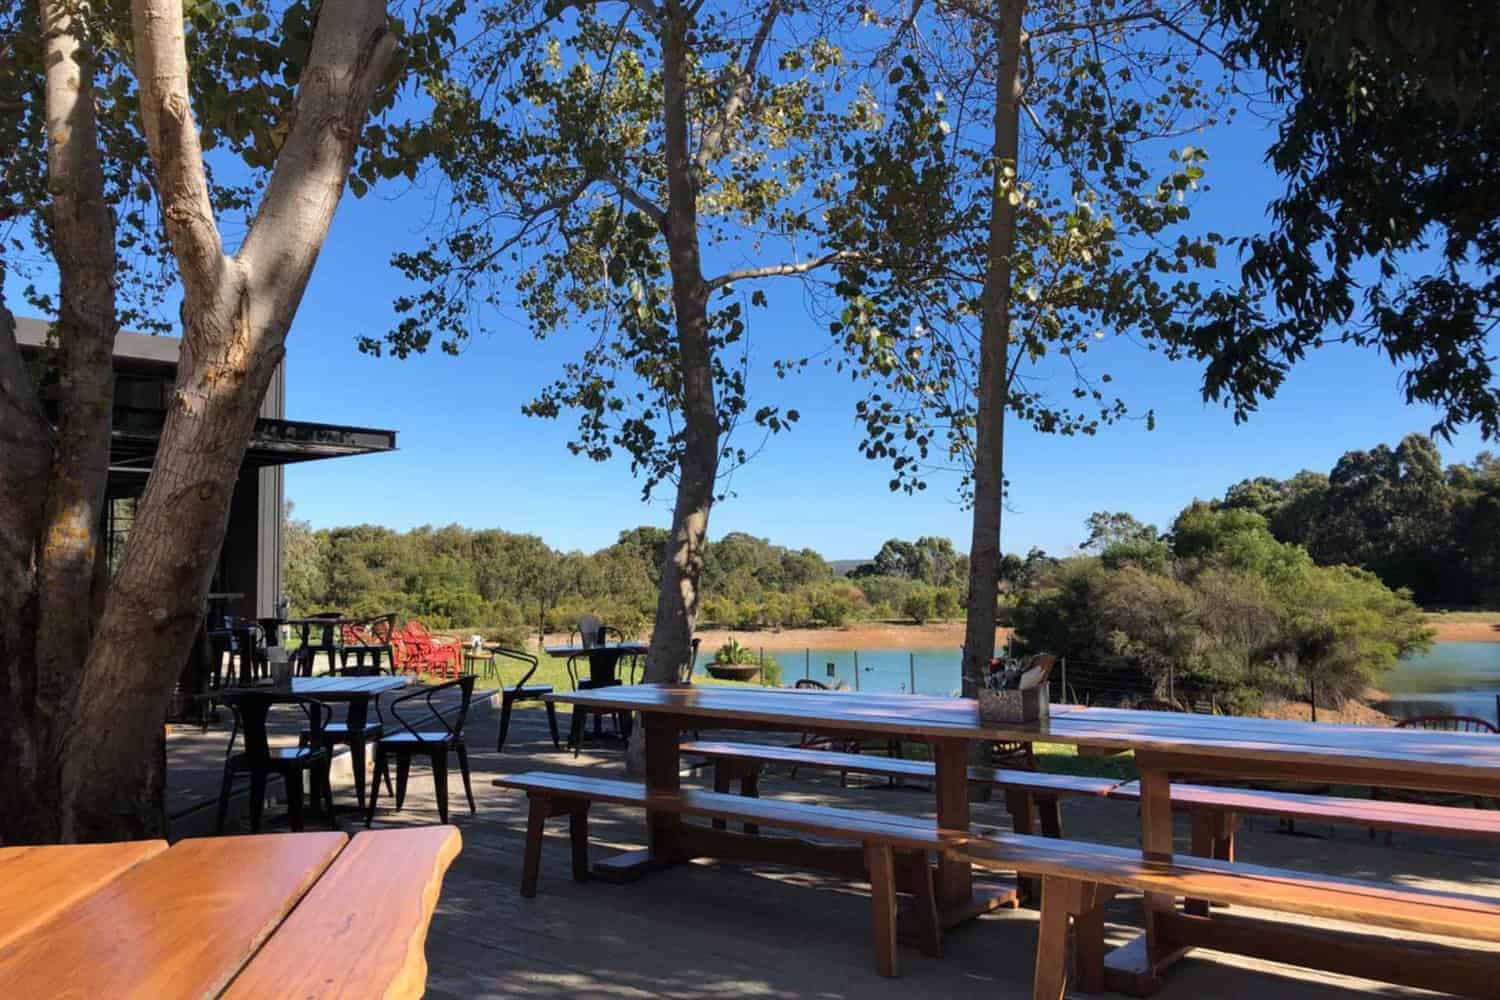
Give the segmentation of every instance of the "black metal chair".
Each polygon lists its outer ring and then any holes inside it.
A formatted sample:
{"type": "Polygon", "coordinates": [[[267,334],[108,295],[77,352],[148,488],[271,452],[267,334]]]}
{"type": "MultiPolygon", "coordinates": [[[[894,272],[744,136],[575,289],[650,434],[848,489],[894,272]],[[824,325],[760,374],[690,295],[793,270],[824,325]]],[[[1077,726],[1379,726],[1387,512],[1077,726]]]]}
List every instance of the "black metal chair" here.
{"type": "Polygon", "coordinates": [[[308,617],[315,619],[327,619],[327,624],[319,624],[308,627],[306,643],[296,651],[298,662],[298,675],[305,677],[313,676],[317,654],[326,653],[331,671],[337,665],[341,647],[339,621],[346,617],[343,612],[333,611],[316,613],[308,617]]]}
{"type": "Polygon", "coordinates": [[[364,667],[368,656],[371,665],[380,668],[383,660],[394,665],[392,638],[395,626],[396,614],[388,613],[342,626],[342,643],[339,653],[341,668],[347,669],[352,655],[356,667],[364,667]]]}
{"type": "Polygon", "coordinates": [[[464,729],[476,679],[470,675],[406,695],[393,701],[389,707],[402,730],[389,732],[376,743],[375,758],[376,779],[371,782],[366,827],[372,823],[378,799],[381,775],[389,781],[389,757],[394,754],[398,763],[395,792],[397,811],[403,807],[411,758],[419,753],[429,758],[434,778],[437,806],[441,823],[448,823],[448,754],[457,754],[467,800],[472,814],[476,812],[464,735],[464,729]],[[402,706],[421,699],[427,712],[427,718],[414,720],[402,711],[402,706]],[[449,703],[454,693],[459,697],[456,705],[449,703]],[[453,721],[445,717],[445,709],[452,711],[453,721]]]}
{"type": "Polygon", "coordinates": [[[294,832],[303,830],[303,799],[302,774],[308,774],[311,795],[325,807],[332,828],[336,829],[330,780],[330,753],[326,745],[326,728],[330,711],[325,703],[313,699],[266,692],[239,692],[226,693],[221,700],[234,712],[234,722],[226,753],[218,807],[216,830],[223,833],[234,782],[238,777],[248,777],[250,784],[249,812],[252,832],[259,832],[262,817],[267,779],[274,774],[282,777],[286,792],[290,823],[294,832]],[[298,706],[305,716],[308,736],[295,747],[274,747],[270,745],[267,725],[270,709],[277,703],[298,706]],[[235,752],[235,744],[242,735],[244,750],[235,752]]]}
{"type": "Polygon", "coordinates": [[[527,664],[527,669],[513,687],[501,687],[502,702],[500,726],[497,742],[497,753],[503,752],[514,705],[517,701],[543,700],[546,708],[552,739],[555,747],[561,750],[561,745],[555,705],[549,701],[545,701],[545,696],[553,693],[554,689],[551,685],[530,685],[526,683],[538,669],[540,659],[527,653],[498,646],[486,648],[493,654],[527,664]]]}
{"type": "MultiPolygon", "coordinates": [[[[597,711],[574,705],[572,709],[569,745],[577,756],[588,728],[588,720],[592,717],[595,737],[604,737],[602,721],[606,716],[614,719],[616,732],[614,737],[622,741],[628,739],[630,731],[630,713],[609,710],[597,711]]],[[[594,615],[583,615],[570,633],[570,645],[578,644],[586,649],[609,644],[612,635],[615,642],[624,642],[624,636],[620,630],[604,624],[594,615]]],[[[595,656],[588,653],[571,655],[567,661],[567,669],[573,690],[590,690],[624,683],[618,676],[618,660],[614,661],[616,675],[614,681],[607,683],[596,681],[595,656]],[[589,678],[580,677],[578,666],[580,659],[589,662],[589,678]]],[[[632,683],[635,669],[632,665],[632,683]]]]}
{"type": "MultiPolygon", "coordinates": [[[[365,754],[367,746],[377,742],[385,734],[385,724],[379,694],[370,699],[376,712],[374,720],[367,717],[359,733],[351,732],[347,719],[333,719],[326,724],[322,741],[332,754],[337,746],[348,745],[352,754],[365,754]]],[[[364,664],[351,667],[341,667],[332,671],[331,675],[351,677],[378,676],[390,676],[394,672],[376,665],[364,664]]],[[[360,768],[354,770],[356,801],[359,809],[363,811],[365,807],[365,789],[360,768]]],[[[304,742],[312,742],[312,734],[305,729],[301,735],[304,742]]],[[[392,791],[389,775],[386,776],[388,794],[392,791]]],[[[380,777],[377,770],[376,781],[380,777]]]]}

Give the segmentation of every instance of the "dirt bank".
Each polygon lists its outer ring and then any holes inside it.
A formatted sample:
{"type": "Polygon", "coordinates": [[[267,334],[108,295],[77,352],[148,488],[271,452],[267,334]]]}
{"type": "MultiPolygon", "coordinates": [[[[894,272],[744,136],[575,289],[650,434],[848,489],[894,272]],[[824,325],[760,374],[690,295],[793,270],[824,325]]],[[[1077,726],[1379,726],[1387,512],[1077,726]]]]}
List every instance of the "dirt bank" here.
{"type": "MultiPolygon", "coordinates": [[[[950,648],[957,652],[963,645],[964,622],[956,621],[921,625],[884,623],[857,623],[841,628],[819,628],[760,630],[707,630],[699,632],[703,651],[710,651],[724,644],[732,637],[747,647],[778,651],[848,649],[929,649],[950,648]]],[[[996,646],[1002,646],[1010,630],[1001,628],[996,633],[996,646]]]]}
{"type": "Polygon", "coordinates": [[[1493,620],[1450,620],[1441,615],[1428,616],[1427,623],[1435,632],[1435,640],[1439,642],[1500,642],[1500,614],[1493,620]]]}

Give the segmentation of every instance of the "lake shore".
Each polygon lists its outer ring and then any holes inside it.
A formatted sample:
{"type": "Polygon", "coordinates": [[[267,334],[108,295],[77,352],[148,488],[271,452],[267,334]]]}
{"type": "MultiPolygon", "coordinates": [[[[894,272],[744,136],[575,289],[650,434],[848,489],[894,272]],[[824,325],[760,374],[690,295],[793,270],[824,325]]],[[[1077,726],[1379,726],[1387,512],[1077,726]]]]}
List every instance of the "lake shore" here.
{"type": "MultiPolygon", "coordinates": [[[[956,655],[963,645],[965,622],[958,621],[917,624],[878,622],[858,622],[839,628],[804,628],[749,630],[707,629],[695,633],[702,639],[701,648],[705,653],[716,649],[733,638],[748,648],[779,652],[808,650],[889,649],[931,649],[952,648],[956,655]]],[[[997,647],[1003,645],[1010,632],[1006,627],[995,630],[997,647]]]]}
{"type": "Polygon", "coordinates": [[[1429,613],[1426,620],[1435,633],[1435,642],[1500,642],[1500,613],[1459,612],[1451,614],[1439,613],[1429,613]]]}

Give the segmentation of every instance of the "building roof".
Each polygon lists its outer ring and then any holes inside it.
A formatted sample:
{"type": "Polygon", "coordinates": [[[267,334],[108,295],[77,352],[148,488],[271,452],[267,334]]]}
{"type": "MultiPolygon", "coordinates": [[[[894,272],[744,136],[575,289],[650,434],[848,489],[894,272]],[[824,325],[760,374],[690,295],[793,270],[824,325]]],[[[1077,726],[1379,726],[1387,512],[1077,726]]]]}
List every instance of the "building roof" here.
{"type": "MultiPolygon", "coordinates": [[[[397,432],[390,430],[289,420],[263,416],[257,420],[242,465],[252,468],[395,450],[397,432]]],[[[110,463],[115,472],[149,471],[166,418],[165,410],[116,405],[114,409],[110,463]]],[[[149,372],[169,377],[175,372],[181,339],[122,331],[115,336],[114,357],[116,370],[142,374],[149,372]]],[[[52,325],[49,321],[26,317],[16,317],[16,339],[23,350],[38,350],[45,345],[52,325]]]]}

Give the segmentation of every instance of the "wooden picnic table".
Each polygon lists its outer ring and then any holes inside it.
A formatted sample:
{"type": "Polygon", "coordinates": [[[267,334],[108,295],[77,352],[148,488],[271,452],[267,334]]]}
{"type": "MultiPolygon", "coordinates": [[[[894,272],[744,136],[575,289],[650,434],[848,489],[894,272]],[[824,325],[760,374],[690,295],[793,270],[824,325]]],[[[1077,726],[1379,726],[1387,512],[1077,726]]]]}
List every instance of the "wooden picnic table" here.
{"type": "MultiPolygon", "coordinates": [[[[1139,779],[1142,851],[1149,858],[1170,859],[1174,849],[1170,781],[1183,776],[1224,780],[1281,780],[1500,796],[1500,739],[1486,734],[1307,723],[1291,721],[1053,705],[1048,720],[999,725],[982,721],[974,700],[905,695],[650,684],[552,695],[552,699],[592,708],[641,712],[645,730],[648,790],[671,794],[679,790],[679,745],[682,731],[721,722],[722,728],[887,735],[931,744],[934,758],[937,826],[966,831],[970,824],[967,774],[969,742],[1047,742],[1072,745],[1087,753],[1134,752],[1139,779]]],[[[1109,987],[1139,995],[1154,991],[1167,967],[1189,949],[1181,942],[1233,951],[1296,949],[1286,931],[1256,931],[1241,923],[1195,917],[1190,929],[1173,910],[1171,896],[1147,895],[1147,934],[1108,956],[1109,987]]],[[[717,832],[682,826],[677,815],[656,814],[649,817],[650,846],[644,856],[623,856],[610,868],[634,872],[686,856],[713,856],[717,832]]],[[[938,895],[945,927],[995,904],[997,900],[974,892],[969,865],[943,859],[938,872],[938,895]]],[[[1337,941],[1319,940],[1315,948],[1301,947],[1299,961],[1338,949],[1337,941]]],[[[726,856],[749,856],[743,837],[726,856]]]]}
{"type": "Polygon", "coordinates": [[[182,840],[169,848],[163,840],[109,844],[0,848],[0,981],[7,996],[265,997],[421,996],[426,982],[424,942],[444,873],[461,848],[460,833],[449,825],[360,833],[351,840],[341,833],[301,833],[182,840]]]}

